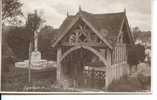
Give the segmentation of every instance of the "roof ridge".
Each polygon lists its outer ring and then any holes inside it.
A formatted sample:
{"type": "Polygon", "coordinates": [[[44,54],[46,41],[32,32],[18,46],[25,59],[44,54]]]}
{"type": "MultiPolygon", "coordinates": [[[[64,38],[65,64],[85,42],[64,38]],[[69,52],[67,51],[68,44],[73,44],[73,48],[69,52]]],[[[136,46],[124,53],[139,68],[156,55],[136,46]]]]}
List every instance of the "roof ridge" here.
{"type": "Polygon", "coordinates": [[[125,12],[123,11],[119,12],[107,13],[92,13],[85,11],[81,11],[79,12],[91,15],[107,15],[120,14],[125,14],[125,12]]]}

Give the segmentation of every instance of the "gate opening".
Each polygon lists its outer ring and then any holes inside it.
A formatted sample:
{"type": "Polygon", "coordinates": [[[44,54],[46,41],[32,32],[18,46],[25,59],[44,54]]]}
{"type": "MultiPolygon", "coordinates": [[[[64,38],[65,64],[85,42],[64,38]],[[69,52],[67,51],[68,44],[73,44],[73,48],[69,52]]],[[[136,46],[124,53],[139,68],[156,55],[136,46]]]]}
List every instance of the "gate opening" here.
{"type": "Polygon", "coordinates": [[[100,60],[98,56],[97,56],[92,52],[86,49],[82,48],[81,48],[74,51],[73,51],[65,57],[62,61],[63,81],[65,87],[69,87],[84,88],[103,88],[105,85],[105,68],[106,68],[102,61],[100,60]]]}

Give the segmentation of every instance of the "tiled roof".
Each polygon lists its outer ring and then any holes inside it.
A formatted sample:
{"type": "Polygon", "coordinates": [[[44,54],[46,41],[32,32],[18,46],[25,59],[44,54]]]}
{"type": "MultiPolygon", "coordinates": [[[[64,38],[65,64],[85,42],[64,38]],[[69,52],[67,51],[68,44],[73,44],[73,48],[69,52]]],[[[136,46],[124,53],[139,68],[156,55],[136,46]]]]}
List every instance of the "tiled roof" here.
{"type": "Polygon", "coordinates": [[[115,40],[120,30],[121,25],[125,16],[125,12],[112,13],[102,14],[94,14],[86,12],[81,10],[82,11],[79,11],[76,15],[72,16],[67,16],[67,17],[63,22],[59,29],[58,34],[56,38],[61,36],[64,32],[69,26],[70,25],[76,20],[77,20],[77,18],[81,16],[82,17],[86,19],[102,36],[111,44],[114,44],[112,43],[116,41],[115,40]]]}
{"type": "Polygon", "coordinates": [[[81,13],[86,20],[91,23],[94,28],[98,30],[96,31],[99,31],[100,34],[110,42],[111,41],[113,42],[116,38],[114,37],[117,37],[118,33],[119,33],[122,22],[125,15],[124,12],[117,13],[101,14],[93,14],[82,11],[81,12],[81,13]]]}

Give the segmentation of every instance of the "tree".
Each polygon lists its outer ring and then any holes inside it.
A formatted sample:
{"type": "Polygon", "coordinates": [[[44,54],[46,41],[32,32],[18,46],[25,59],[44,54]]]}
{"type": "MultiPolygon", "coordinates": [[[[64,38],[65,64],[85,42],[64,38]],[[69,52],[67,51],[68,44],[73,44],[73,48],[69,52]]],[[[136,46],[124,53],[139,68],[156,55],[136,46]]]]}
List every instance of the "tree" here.
{"type": "Polygon", "coordinates": [[[138,56],[136,55],[138,55],[136,51],[136,47],[130,47],[128,50],[128,57],[127,61],[130,66],[137,65],[138,63],[138,56]]]}
{"type": "Polygon", "coordinates": [[[128,59],[127,60],[129,61],[127,61],[130,66],[130,70],[134,64],[135,65],[137,70],[137,64],[139,64],[139,63],[144,61],[145,57],[145,50],[144,46],[143,46],[139,44],[138,44],[133,47],[128,49],[128,59]]]}
{"type": "Polygon", "coordinates": [[[3,28],[2,33],[2,75],[6,72],[12,71],[13,65],[14,67],[14,62],[16,59],[16,57],[14,53],[10,47],[9,46],[7,42],[7,31],[6,33],[7,30],[3,28]]]}
{"type": "Polygon", "coordinates": [[[141,32],[140,28],[136,26],[137,27],[133,27],[132,29],[133,33],[140,32],[141,32]]]}
{"type": "Polygon", "coordinates": [[[45,25],[40,31],[39,35],[39,39],[38,43],[39,49],[42,54],[42,57],[45,59],[52,60],[56,60],[56,52],[55,48],[52,48],[51,46],[52,42],[55,38],[57,34],[57,30],[52,27],[53,26],[45,25]]]}
{"type": "Polygon", "coordinates": [[[23,60],[28,58],[28,54],[29,42],[29,38],[30,38],[28,34],[30,33],[25,29],[27,28],[23,27],[17,27],[13,26],[15,27],[10,28],[7,34],[7,42],[8,44],[12,49],[16,56],[19,60],[23,60]]]}
{"type": "Polygon", "coordinates": [[[17,21],[17,16],[22,16],[20,15],[24,16],[23,15],[21,8],[23,4],[18,0],[2,0],[2,18],[3,24],[5,20],[6,22],[6,20],[10,23],[17,22],[18,20],[17,21]]]}
{"type": "Polygon", "coordinates": [[[31,19],[28,19],[30,20],[27,20],[27,22],[26,26],[16,27],[18,26],[7,26],[10,28],[7,28],[7,32],[5,32],[5,35],[7,35],[6,37],[8,45],[9,45],[9,48],[10,46],[12,50],[15,54],[19,61],[20,60],[28,59],[28,55],[29,47],[30,39],[32,43],[34,41],[32,40],[34,36],[34,31],[31,30],[36,30],[39,28],[34,29],[36,28],[32,29],[31,26],[36,26],[31,24],[34,24],[31,22],[35,20],[31,19]]]}
{"type": "Polygon", "coordinates": [[[145,47],[143,45],[137,44],[136,46],[136,50],[137,58],[138,62],[144,62],[145,56],[145,47]]]}
{"type": "Polygon", "coordinates": [[[132,32],[134,35],[135,40],[139,39],[139,34],[140,36],[141,32],[140,28],[136,26],[137,27],[133,27],[132,30],[132,32]]]}

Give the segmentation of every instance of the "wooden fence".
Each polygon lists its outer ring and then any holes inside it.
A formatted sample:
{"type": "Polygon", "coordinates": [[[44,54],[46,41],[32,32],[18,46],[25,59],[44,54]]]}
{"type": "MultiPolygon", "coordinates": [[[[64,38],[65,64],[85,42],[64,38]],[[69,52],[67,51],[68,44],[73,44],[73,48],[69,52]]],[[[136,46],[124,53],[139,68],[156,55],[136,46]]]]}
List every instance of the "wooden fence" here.
{"type": "Polygon", "coordinates": [[[105,78],[106,74],[105,76],[105,71],[92,69],[90,70],[85,70],[83,71],[83,75],[84,85],[89,88],[103,88],[105,85],[105,78]]]}

